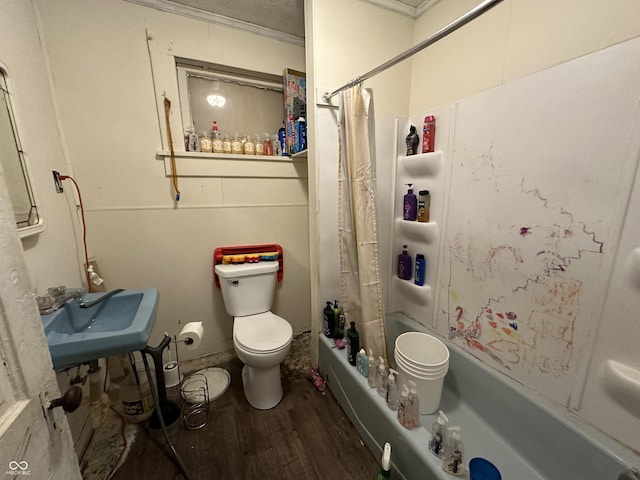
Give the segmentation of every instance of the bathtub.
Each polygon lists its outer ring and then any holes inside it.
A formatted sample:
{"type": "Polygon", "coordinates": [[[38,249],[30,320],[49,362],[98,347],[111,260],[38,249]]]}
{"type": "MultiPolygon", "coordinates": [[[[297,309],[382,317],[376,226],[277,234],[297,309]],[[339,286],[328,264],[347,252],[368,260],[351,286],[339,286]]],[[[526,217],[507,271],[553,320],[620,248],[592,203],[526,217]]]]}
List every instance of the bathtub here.
{"type": "MultiPolygon", "coordinates": [[[[465,452],[465,471],[472,457],[484,457],[496,465],[505,480],[615,480],[633,465],[640,466],[640,458],[608,437],[502,375],[485,366],[474,357],[441,337],[450,349],[450,368],[446,378],[440,407],[449,417],[449,426],[461,425],[465,452]]],[[[346,351],[333,348],[333,341],[320,335],[319,367],[332,393],[357,429],[367,447],[380,459],[385,441],[392,445],[392,478],[408,480],[450,480],[456,478],[444,472],[439,459],[427,450],[431,426],[438,414],[421,415],[421,426],[410,431],[400,425],[394,412],[387,407],[385,402],[347,360],[346,351]]],[[[393,345],[397,336],[407,331],[432,332],[403,314],[395,313],[387,316],[388,358],[393,362],[393,345]]],[[[461,478],[470,479],[466,470],[461,478]]]]}

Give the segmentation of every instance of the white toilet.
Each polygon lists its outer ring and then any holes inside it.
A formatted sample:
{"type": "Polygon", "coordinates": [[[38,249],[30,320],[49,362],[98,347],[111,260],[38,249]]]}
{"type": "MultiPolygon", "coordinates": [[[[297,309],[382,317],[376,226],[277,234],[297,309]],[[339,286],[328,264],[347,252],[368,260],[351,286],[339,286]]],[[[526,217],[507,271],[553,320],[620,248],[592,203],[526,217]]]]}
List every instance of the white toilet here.
{"type": "Polygon", "coordinates": [[[281,401],[283,394],[280,371],[280,364],[286,357],[289,351],[292,338],[292,327],[286,320],[270,312],[275,290],[277,272],[279,267],[278,261],[261,261],[257,263],[233,264],[216,264],[215,271],[220,278],[220,285],[227,313],[233,317],[233,333],[234,349],[239,359],[245,364],[242,371],[242,377],[245,396],[254,408],[266,410],[274,407],[281,401]]]}

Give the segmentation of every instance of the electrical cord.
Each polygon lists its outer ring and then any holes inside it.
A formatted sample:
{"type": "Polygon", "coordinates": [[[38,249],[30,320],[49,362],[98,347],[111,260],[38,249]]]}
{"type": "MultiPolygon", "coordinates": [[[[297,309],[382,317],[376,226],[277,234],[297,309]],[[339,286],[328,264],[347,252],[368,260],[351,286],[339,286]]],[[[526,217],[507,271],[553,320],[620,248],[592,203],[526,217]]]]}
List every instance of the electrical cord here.
{"type": "Polygon", "coordinates": [[[87,232],[84,211],[82,199],[80,190],[78,185],[76,181],[73,177],[66,175],[59,175],[60,180],[64,180],[68,179],[72,181],[75,187],[78,196],[82,222],[83,232],[83,242],[85,262],[85,274],[87,285],[87,293],[91,293],[91,281],[89,271],[89,265],[87,243],[86,238],[87,232]]]}
{"type": "Polygon", "coordinates": [[[146,356],[143,352],[142,357],[146,372],[151,388],[150,388],[153,398],[157,415],[165,438],[178,464],[180,471],[187,480],[193,480],[186,466],[177,452],[169,436],[164,420],[159,400],[158,394],[152,383],[152,377],[146,356]]]}

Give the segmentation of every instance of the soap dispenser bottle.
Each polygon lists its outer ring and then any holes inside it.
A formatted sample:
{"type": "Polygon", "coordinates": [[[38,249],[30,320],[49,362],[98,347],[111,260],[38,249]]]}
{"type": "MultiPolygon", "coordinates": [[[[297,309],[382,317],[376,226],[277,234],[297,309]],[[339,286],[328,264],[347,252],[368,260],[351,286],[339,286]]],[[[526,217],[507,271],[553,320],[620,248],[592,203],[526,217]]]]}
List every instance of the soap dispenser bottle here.
{"type": "Polygon", "coordinates": [[[358,353],[356,357],[356,368],[359,373],[366,378],[368,377],[368,364],[369,360],[363,347],[358,353]]]}
{"type": "Polygon", "coordinates": [[[397,410],[399,403],[398,392],[395,375],[396,376],[398,372],[391,368],[389,368],[389,373],[387,381],[386,390],[386,402],[388,407],[393,411],[397,410]]]}
{"type": "Polygon", "coordinates": [[[386,391],[387,377],[384,359],[381,357],[379,357],[380,361],[377,372],[376,379],[376,389],[379,395],[384,398],[386,395],[386,391]]]}
{"type": "Polygon", "coordinates": [[[455,426],[449,428],[450,435],[445,452],[442,466],[445,472],[457,476],[462,476],[464,472],[463,463],[464,451],[464,447],[460,437],[460,427],[455,426]]]}
{"type": "Polygon", "coordinates": [[[398,257],[398,278],[405,280],[410,280],[412,276],[412,260],[411,256],[407,253],[407,245],[403,245],[403,249],[402,253],[398,257]]]}
{"type": "Polygon", "coordinates": [[[432,424],[432,435],[428,445],[429,451],[440,458],[443,458],[446,444],[447,427],[448,419],[442,410],[440,409],[438,419],[432,424]]]}
{"type": "Polygon", "coordinates": [[[376,380],[377,372],[375,364],[375,359],[371,350],[369,350],[368,365],[368,386],[372,388],[376,388],[376,380]]]}
{"type": "Polygon", "coordinates": [[[409,400],[409,407],[408,412],[405,413],[405,420],[407,423],[407,428],[411,429],[415,428],[419,426],[419,398],[417,392],[417,385],[413,380],[409,380],[410,387],[409,400]]]}
{"type": "Polygon", "coordinates": [[[404,195],[403,212],[403,216],[404,220],[413,221],[417,220],[417,196],[413,193],[412,184],[408,183],[408,192],[404,195]]]}

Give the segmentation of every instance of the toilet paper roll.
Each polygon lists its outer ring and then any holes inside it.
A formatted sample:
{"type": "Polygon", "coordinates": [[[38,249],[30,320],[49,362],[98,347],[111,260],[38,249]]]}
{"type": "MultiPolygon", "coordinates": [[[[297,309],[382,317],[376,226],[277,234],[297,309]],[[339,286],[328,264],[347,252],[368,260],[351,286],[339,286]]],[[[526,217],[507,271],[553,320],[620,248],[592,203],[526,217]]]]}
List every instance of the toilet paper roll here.
{"type": "Polygon", "coordinates": [[[181,379],[180,378],[178,366],[177,362],[172,361],[167,363],[163,367],[163,371],[165,382],[165,387],[169,388],[179,384],[181,379]]]}
{"type": "Polygon", "coordinates": [[[178,337],[178,341],[184,341],[185,345],[185,350],[195,350],[199,345],[201,341],[203,334],[203,327],[202,322],[188,322],[182,329],[178,337]]]}

